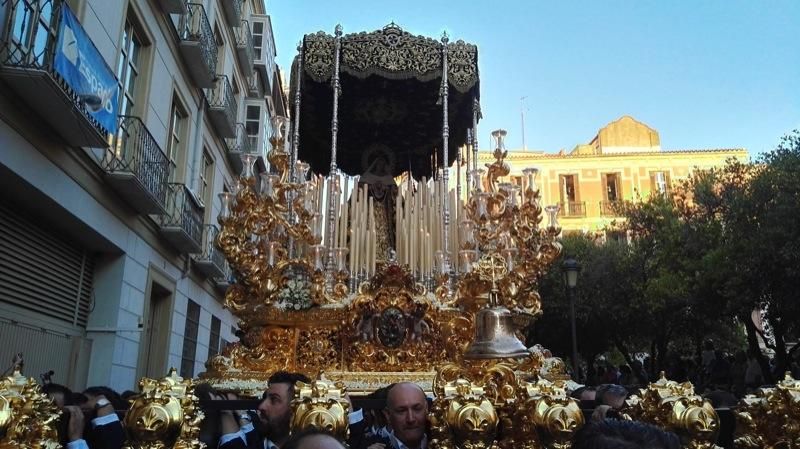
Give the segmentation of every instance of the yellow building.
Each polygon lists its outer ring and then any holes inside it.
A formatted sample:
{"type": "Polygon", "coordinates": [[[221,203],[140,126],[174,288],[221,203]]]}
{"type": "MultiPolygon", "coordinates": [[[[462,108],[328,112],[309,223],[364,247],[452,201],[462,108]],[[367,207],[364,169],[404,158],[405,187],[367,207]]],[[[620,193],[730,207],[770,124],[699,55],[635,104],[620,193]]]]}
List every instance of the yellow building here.
{"type": "MultiPolygon", "coordinates": [[[[746,149],[700,149],[662,150],[658,132],[629,116],[624,116],[600,129],[595,137],[587,144],[579,144],[571,152],[547,153],[538,151],[509,151],[506,161],[512,169],[510,175],[512,182],[521,183],[523,168],[534,167],[539,169],[538,181],[544,205],[559,204],[561,208],[559,221],[565,231],[596,231],[603,228],[615,219],[613,204],[618,201],[645,198],[653,191],[667,192],[676,182],[686,178],[696,170],[704,170],[723,165],[729,157],[747,161],[748,155],[746,149]]],[[[478,153],[478,166],[483,167],[494,160],[492,152],[483,151],[478,153]]]]}

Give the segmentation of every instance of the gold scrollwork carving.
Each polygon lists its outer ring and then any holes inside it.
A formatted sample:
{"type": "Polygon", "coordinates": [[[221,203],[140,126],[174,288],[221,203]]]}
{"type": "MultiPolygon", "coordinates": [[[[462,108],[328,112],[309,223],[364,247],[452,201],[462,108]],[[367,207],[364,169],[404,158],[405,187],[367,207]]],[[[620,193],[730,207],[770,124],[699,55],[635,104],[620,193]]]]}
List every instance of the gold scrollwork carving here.
{"type": "Polygon", "coordinates": [[[350,406],[345,397],[346,389],[342,383],[333,383],[322,380],[315,380],[309,384],[298,382],[295,389],[295,396],[291,404],[293,411],[291,425],[293,432],[311,428],[325,430],[345,442],[349,429],[348,414],[350,406]]]}
{"type": "Polygon", "coordinates": [[[19,370],[14,370],[12,375],[0,381],[0,440],[0,449],[27,449],[31,448],[52,449],[61,448],[54,424],[61,414],[60,410],[53,403],[41,390],[38,384],[34,379],[24,377],[19,370]]]}
{"type": "Polygon", "coordinates": [[[735,443],[736,448],[753,449],[779,449],[800,447],[800,400],[800,381],[795,380],[788,371],[783,380],[773,388],[763,388],[758,390],[756,394],[747,396],[743,398],[736,412],[737,419],[735,443]]]}
{"type": "Polygon", "coordinates": [[[626,400],[625,414],[630,418],[650,423],[671,431],[675,432],[688,442],[687,447],[693,449],[714,449],[719,448],[715,444],[719,428],[719,417],[710,402],[695,394],[693,385],[689,382],[683,383],[667,380],[662,371],[659,381],[650,384],[636,395],[633,395],[626,400]]]}
{"type": "Polygon", "coordinates": [[[139,383],[140,393],[133,402],[123,421],[128,437],[123,449],[202,449],[206,446],[198,440],[199,426],[204,416],[202,412],[197,406],[197,397],[193,396],[194,382],[190,379],[182,379],[173,367],[165,378],[159,380],[147,378],[142,378],[139,383]]]}

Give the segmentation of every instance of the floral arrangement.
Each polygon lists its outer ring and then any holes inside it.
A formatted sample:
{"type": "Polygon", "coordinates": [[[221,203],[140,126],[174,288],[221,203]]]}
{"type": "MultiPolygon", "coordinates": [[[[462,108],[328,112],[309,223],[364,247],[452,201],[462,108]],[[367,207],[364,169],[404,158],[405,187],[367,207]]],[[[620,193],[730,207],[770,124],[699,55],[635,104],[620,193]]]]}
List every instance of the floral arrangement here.
{"type": "Polygon", "coordinates": [[[312,307],[313,303],[311,299],[310,289],[310,285],[308,281],[303,279],[292,279],[287,281],[286,285],[279,293],[277,297],[278,301],[276,307],[287,310],[306,310],[312,307]]]}

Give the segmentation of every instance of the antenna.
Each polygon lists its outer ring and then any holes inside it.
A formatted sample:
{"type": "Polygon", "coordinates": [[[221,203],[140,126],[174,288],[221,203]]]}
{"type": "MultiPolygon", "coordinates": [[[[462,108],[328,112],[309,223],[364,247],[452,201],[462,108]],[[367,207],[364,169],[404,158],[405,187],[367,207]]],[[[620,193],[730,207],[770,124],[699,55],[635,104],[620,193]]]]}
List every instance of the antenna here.
{"type": "Polygon", "coordinates": [[[525,136],[525,113],[526,109],[525,105],[525,101],[528,96],[523,96],[520,98],[521,106],[521,114],[522,136],[522,143],[523,151],[527,151],[526,141],[525,136]]]}

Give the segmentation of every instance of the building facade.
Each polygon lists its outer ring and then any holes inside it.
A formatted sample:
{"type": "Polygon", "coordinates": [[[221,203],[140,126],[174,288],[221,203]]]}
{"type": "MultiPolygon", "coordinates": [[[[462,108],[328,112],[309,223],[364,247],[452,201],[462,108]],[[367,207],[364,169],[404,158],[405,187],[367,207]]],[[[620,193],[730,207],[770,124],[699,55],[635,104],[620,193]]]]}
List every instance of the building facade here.
{"type": "MultiPolygon", "coordinates": [[[[667,192],[678,182],[687,178],[694,172],[722,166],[730,157],[745,161],[749,158],[746,149],[707,149],[661,150],[660,137],[657,131],[629,116],[624,116],[599,130],[596,136],[587,144],[577,145],[571,152],[548,153],[537,151],[509,151],[506,161],[511,168],[511,181],[520,185],[522,178],[522,170],[528,167],[539,168],[538,182],[543,205],[560,205],[559,222],[565,232],[597,232],[619,219],[614,206],[619,201],[646,198],[653,192],[667,192]]],[[[479,168],[493,161],[492,152],[485,151],[478,154],[479,168]]]]}
{"type": "Polygon", "coordinates": [[[258,155],[257,167],[264,171],[270,117],[287,112],[269,16],[263,0],[0,0],[0,198],[0,364],[8,363],[17,351],[24,354],[26,376],[53,371],[52,381],[78,389],[91,385],[107,385],[120,391],[134,388],[140,376],[161,377],[173,366],[184,376],[197,376],[206,360],[235,338],[235,319],[221,304],[231,275],[223,256],[214,246],[220,192],[235,188],[244,152],[258,155]]]}

